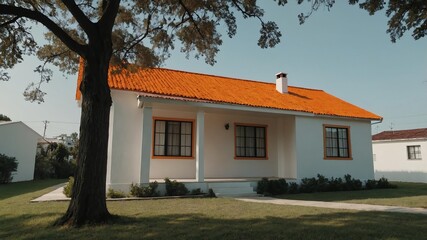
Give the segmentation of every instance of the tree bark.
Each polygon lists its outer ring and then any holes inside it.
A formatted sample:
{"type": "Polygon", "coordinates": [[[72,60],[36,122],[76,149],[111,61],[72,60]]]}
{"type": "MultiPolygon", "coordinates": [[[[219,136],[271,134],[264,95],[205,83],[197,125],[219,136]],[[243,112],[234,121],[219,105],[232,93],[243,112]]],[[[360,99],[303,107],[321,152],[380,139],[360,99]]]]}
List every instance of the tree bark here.
{"type": "Polygon", "coordinates": [[[67,211],[64,216],[57,221],[54,225],[67,225],[76,227],[87,224],[100,224],[108,222],[111,216],[106,205],[106,180],[107,158],[110,108],[112,101],[110,91],[108,84],[108,75],[109,63],[112,52],[111,34],[105,34],[101,28],[97,28],[97,32],[89,41],[89,51],[86,55],[84,69],[84,75],[80,88],[82,95],[82,103],[80,133],[80,146],[78,156],[77,170],[75,176],[75,182],[72,191],[72,196],[70,204],[67,211]]]}

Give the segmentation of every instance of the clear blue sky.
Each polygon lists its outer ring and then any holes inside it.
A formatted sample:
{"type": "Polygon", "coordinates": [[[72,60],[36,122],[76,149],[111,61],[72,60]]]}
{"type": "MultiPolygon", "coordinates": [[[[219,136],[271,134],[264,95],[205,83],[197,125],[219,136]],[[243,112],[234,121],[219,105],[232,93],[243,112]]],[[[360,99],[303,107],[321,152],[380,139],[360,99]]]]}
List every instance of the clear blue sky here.
{"type": "MultiPolygon", "coordinates": [[[[322,89],[329,93],[384,117],[383,123],[373,126],[373,133],[391,129],[403,129],[427,127],[427,37],[416,41],[408,34],[396,43],[392,43],[386,32],[387,19],[383,11],[372,16],[354,6],[350,6],[340,0],[329,13],[326,9],[318,9],[304,25],[299,25],[297,17],[299,13],[308,11],[308,5],[298,6],[292,3],[283,8],[261,1],[266,11],[266,18],[277,22],[283,34],[282,42],[273,49],[261,49],[256,45],[259,31],[259,26],[257,20],[239,21],[237,36],[230,40],[224,33],[224,41],[217,58],[217,64],[213,66],[205,64],[203,59],[198,60],[193,58],[187,60],[184,55],[177,50],[172,53],[172,57],[165,62],[163,67],[175,69],[270,82],[274,82],[275,74],[280,71],[287,72],[290,85],[311,88],[322,89]]],[[[64,133],[79,132],[80,111],[74,99],[76,76],[64,76],[59,72],[55,72],[54,79],[43,88],[47,93],[45,103],[39,104],[24,101],[22,94],[27,84],[39,77],[32,71],[40,62],[35,58],[26,58],[24,62],[10,71],[12,78],[9,82],[0,82],[0,112],[15,120],[24,122],[41,134],[43,133],[43,120],[49,120],[46,135],[50,137],[64,133]]]]}

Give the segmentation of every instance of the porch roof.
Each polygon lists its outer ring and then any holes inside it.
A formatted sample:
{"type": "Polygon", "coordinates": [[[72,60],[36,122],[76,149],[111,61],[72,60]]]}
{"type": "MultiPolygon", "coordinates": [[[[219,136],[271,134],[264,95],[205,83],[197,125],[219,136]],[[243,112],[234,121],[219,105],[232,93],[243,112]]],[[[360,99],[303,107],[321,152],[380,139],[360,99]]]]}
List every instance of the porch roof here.
{"type": "MultiPolygon", "coordinates": [[[[108,82],[111,89],[123,90],[174,97],[181,97],[189,99],[208,101],[216,103],[222,103],[243,105],[253,107],[259,107],[302,112],[311,113],[317,115],[321,115],[345,117],[375,120],[380,120],[382,117],[347,102],[320,90],[289,86],[288,93],[282,94],[277,91],[274,83],[255,81],[197,73],[161,68],[146,68],[130,72],[123,69],[120,73],[114,73],[110,70],[108,82]]],[[[81,96],[79,86],[83,77],[83,67],[80,67],[76,95],[76,99],[80,100],[81,96]]]]}

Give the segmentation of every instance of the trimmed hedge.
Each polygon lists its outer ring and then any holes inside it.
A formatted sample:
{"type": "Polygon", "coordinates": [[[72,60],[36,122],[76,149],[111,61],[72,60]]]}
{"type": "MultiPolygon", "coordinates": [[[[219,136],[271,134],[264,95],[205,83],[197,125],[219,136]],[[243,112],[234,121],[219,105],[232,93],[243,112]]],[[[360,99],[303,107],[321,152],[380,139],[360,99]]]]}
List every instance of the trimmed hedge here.
{"type": "Polygon", "coordinates": [[[343,191],[367,190],[371,189],[382,188],[397,188],[397,186],[389,183],[387,179],[383,177],[377,181],[375,180],[369,180],[365,181],[364,187],[361,180],[352,178],[349,174],[345,175],[344,179],[340,178],[333,178],[329,179],[318,173],[317,177],[309,178],[302,178],[300,184],[294,183],[296,182],[287,183],[285,179],[281,178],[282,179],[269,180],[268,178],[264,178],[258,182],[257,189],[257,194],[270,195],[305,193],[320,192],[343,191]]]}

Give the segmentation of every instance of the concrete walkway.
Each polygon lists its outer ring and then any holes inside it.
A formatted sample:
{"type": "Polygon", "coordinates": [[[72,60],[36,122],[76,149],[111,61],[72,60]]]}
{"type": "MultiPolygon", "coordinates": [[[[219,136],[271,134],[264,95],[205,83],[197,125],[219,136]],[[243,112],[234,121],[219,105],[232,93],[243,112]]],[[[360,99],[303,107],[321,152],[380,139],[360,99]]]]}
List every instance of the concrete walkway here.
{"type": "MultiPolygon", "coordinates": [[[[366,204],[357,204],[351,203],[333,202],[313,201],[295,200],[281,199],[266,197],[254,196],[256,197],[235,197],[234,199],[241,201],[257,203],[265,203],[283,205],[303,206],[310,207],[328,208],[335,209],[353,210],[360,211],[373,211],[394,212],[403,213],[422,214],[427,215],[427,209],[421,208],[414,208],[395,206],[374,205],[366,204]]],[[[53,186],[54,190],[37,198],[30,201],[33,202],[60,201],[68,201],[71,199],[66,197],[63,193],[63,188],[65,184],[61,184],[54,187],[53,186]]]]}
{"type": "Polygon", "coordinates": [[[63,194],[64,185],[66,184],[59,184],[61,185],[54,186],[55,190],[54,190],[35,199],[31,200],[31,202],[39,202],[56,201],[68,201],[71,199],[67,197],[63,194]]]}
{"type": "Polygon", "coordinates": [[[340,209],[362,211],[373,211],[394,212],[403,213],[422,214],[427,215],[427,209],[421,208],[414,208],[395,206],[374,205],[366,204],[357,204],[351,203],[333,202],[311,201],[280,199],[268,197],[247,197],[243,198],[234,198],[241,201],[257,203],[266,203],[282,205],[305,206],[310,207],[329,208],[336,209],[340,209]]]}

